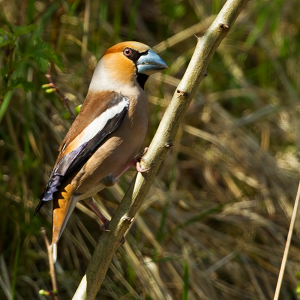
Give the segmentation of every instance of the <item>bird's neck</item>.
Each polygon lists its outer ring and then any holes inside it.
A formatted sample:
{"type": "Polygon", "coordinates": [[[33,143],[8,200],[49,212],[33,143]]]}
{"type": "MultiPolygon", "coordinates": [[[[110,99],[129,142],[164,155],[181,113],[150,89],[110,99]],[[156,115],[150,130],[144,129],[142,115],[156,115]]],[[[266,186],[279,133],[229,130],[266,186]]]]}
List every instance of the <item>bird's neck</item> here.
{"type": "Polygon", "coordinates": [[[115,68],[110,69],[106,68],[104,64],[100,61],[97,66],[94,72],[89,88],[89,92],[94,92],[113,91],[121,94],[130,98],[135,98],[144,93],[143,87],[148,77],[147,75],[139,74],[142,75],[137,78],[136,74],[131,75],[127,74],[122,74],[122,71],[118,70],[115,68]]]}
{"type": "Polygon", "coordinates": [[[136,76],[134,71],[127,68],[121,68],[117,65],[110,64],[102,58],[97,65],[95,70],[89,87],[89,91],[93,92],[112,91],[124,94],[125,95],[124,91],[129,89],[133,89],[137,86],[139,86],[136,76]]]}

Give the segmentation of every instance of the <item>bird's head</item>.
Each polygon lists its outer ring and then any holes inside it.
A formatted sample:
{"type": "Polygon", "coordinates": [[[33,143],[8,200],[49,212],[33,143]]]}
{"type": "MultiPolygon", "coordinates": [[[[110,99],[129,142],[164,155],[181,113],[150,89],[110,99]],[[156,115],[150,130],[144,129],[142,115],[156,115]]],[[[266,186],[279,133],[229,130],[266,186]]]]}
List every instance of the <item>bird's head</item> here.
{"type": "Polygon", "coordinates": [[[130,41],[132,42],[125,42],[119,43],[108,49],[101,58],[97,66],[89,89],[94,91],[109,90],[119,91],[122,86],[127,85],[134,86],[138,84],[142,89],[148,77],[154,73],[168,68],[167,64],[153,51],[147,45],[137,42],[130,41]]]}

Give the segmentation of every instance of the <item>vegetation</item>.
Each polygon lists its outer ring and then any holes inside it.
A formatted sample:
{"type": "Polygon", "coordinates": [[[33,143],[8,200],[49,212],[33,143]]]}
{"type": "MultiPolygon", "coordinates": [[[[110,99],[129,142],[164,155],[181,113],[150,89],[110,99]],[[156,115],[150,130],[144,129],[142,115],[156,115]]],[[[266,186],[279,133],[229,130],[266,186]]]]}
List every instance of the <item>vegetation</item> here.
{"type": "MultiPolygon", "coordinates": [[[[100,299],[272,299],[274,293],[297,186],[299,169],[298,154],[300,141],[298,120],[299,50],[299,2],[295,0],[271,2],[259,0],[248,4],[227,37],[222,43],[209,66],[208,75],[201,85],[178,132],[174,145],[168,154],[135,222],[126,236],[126,243],[118,249],[99,295],[100,299]]],[[[46,183],[57,154],[57,149],[72,121],[67,115],[63,101],[51,90],[44,90],[40,87],[48,82],[44,75],[50,61],[52,79],[68,98],[72,111],[83,102],[96,63],[105,49],[119,41],[134,39],[151,45],[171,67],[162,75],[153,76],[146,85],[149,102],[150,122],[145,146],[150,143],[165,109],[192,55],[196,42],[194,34],[201,37],[223,5],[223,1],[171,1],[167,0],[155,1],[66,1],[38,2],[31,0],[20,2],[13,0],[0,2],[0,62],[1,66],[0,107],[1,214],[0,265],[0,299],[46,299],[37,292],[42,289],[51,291],[47,253],[40,227],[45,227],[49,236],[51,231],[51,212],[50,205],[44,207],[39,215],[32,220],[33,210],[46,183]]],[[[95,215],[81,204],[72,216],[60,242],[56,271],[60,299],[71,299],[86,269],[100,232],[95,215]]],[[[298,281],[296,275],[299,270],[299,240],[294,235],[281,293],[282,299],[294,299],[298,281]]],[[[112,215],[135,174],[133,170],[126,173],[115,187],[101,191],[95,198],[106,212],[112,215]]],[[[299,222],[294,231],[299,234],[299,222]]]]}

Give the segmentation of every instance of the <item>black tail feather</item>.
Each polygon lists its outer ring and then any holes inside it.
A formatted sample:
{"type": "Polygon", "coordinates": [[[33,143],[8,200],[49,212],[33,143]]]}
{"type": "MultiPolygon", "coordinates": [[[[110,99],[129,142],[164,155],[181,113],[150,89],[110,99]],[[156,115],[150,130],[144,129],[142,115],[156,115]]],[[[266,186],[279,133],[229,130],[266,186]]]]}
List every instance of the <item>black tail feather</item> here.
{"type": "Polygon", "coordinates": [[[45,202],[45,201],[42,200],[43,196],[42,195],[41,199],[34,212],[33,217],[35,217],[35,216],[39,211],[45,202]]]}

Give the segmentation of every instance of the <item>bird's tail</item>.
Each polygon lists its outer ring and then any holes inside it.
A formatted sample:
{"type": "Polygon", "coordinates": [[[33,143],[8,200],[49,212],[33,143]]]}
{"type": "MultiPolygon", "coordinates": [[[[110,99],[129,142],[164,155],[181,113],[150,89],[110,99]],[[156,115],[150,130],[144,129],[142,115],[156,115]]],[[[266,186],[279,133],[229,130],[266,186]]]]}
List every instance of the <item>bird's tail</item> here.
{"type": "Polygon", "coordinates": [[[53,263],[55,263],[57,259],[57,244],[56,243],[52,243],[52,251],[53,263]]]}
{"type": "Polygon", "coordinates": [[[63,185],[60,187],[58,192],[54,194],[53,205],[53,221],[52,242],[52,246],[53,260],[56,261],[57,257],[57,244],[68,221],[68,220],[76,205],[76,201],[74,195],[74,187],[71,183],[67,183],[67,185],[63,185]]]}

